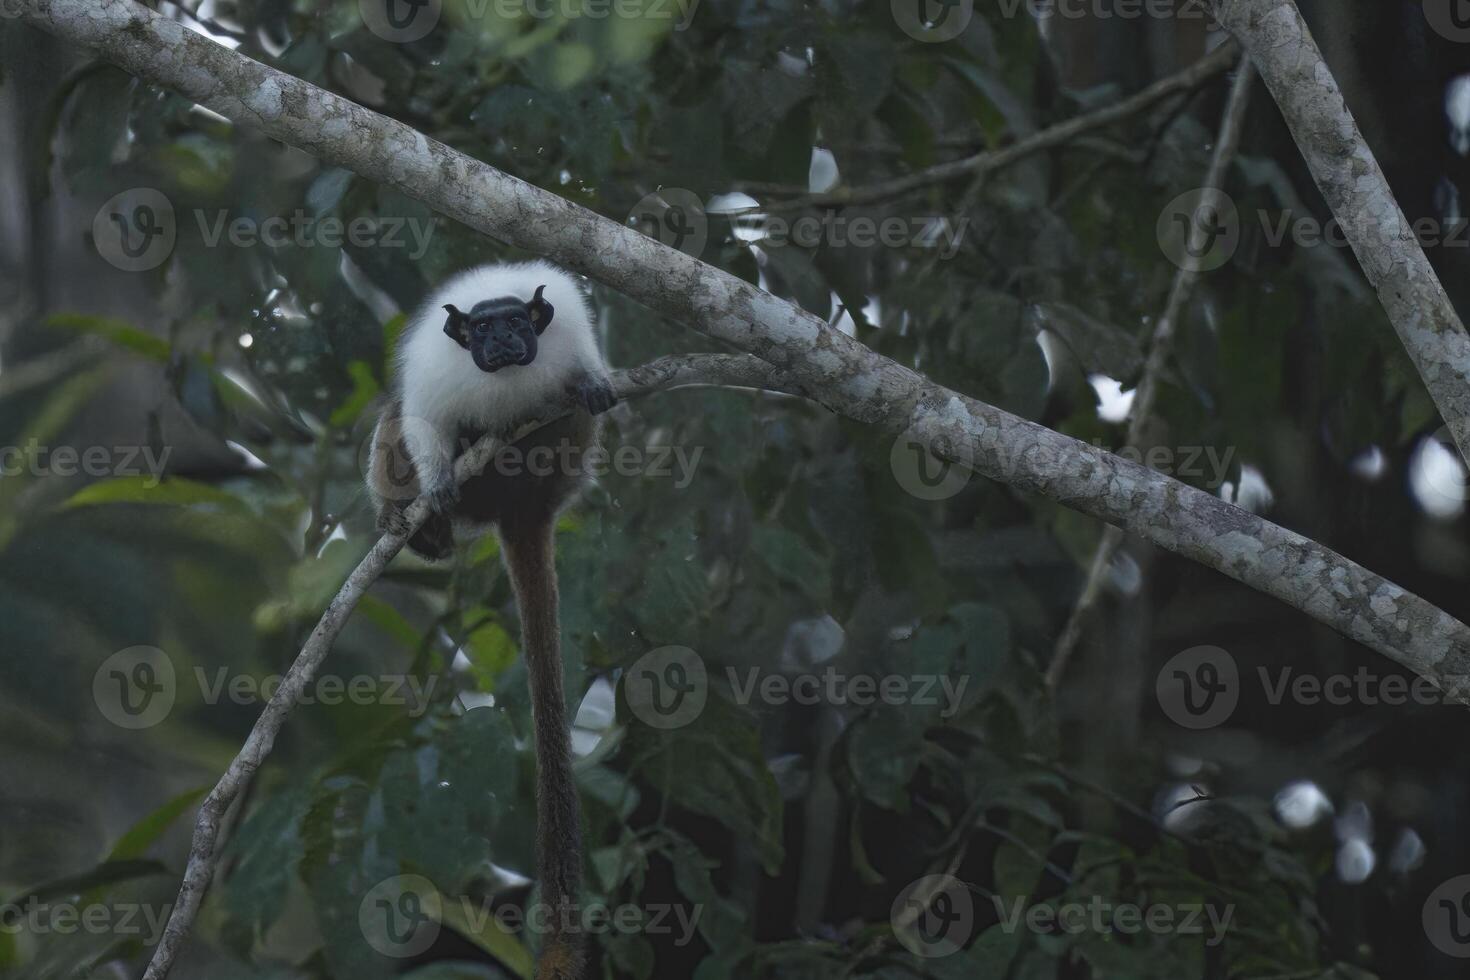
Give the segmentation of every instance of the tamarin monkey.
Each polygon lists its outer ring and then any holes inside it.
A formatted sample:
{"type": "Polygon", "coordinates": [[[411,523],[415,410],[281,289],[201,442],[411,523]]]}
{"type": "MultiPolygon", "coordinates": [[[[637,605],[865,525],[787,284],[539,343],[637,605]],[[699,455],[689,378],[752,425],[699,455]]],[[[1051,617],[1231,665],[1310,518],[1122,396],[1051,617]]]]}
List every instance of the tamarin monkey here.
{"type": "Polygon", "coordinates": [[[579,808],[571,767],[570,738],[564,700],[553,535],[557,512],[577,494],[582,481],[577,473],[528,464],[535,459],[577,460],[598,438],[599,416],[616,400],[593,329],[588,301],[578,283],[565,271],[538,260],[526,264],[481,266],[456,275],[432,292],[401,337],[392,397],[382,412],[373,435],[368,481],[382,530],[402,526],[402,511],[420,492],[429,494],[434,505],[430,518],[407,542],[414,552],[438,560],[451,552],[456,531],[474,533],[492,524],[497,530],[517,600],[532,697],[537,761],[537,871],[549,926],[537,972],[537,980],[580,980],[584,953],[574,924],[581,869],[579,808]],[[580,408],[514,442],[461,487],[453,479],[453,457],[486,433],[513,435],[507,429],[545,405],[560,403],[570,393],[580,408]]]}

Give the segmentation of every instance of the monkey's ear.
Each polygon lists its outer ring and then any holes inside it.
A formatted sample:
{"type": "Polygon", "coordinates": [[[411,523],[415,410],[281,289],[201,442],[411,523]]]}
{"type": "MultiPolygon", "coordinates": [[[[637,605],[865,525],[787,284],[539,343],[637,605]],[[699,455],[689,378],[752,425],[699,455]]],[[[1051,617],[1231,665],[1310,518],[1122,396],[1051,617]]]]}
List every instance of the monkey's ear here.
{"type": "Polygon", "coordinates": [[[442,307],[449,312],[443,329],[445,334],[456,341],[463,348],[469,350],[469,335],[470,325],[468,316],[449,303],[442,307]]]}
{"type": "Polygon", "coordinates": [[[554,306],[543,298],[544,284],[538,287],[531,301],[527,304],[527,308],[530,320],[537,334],[540,335],[550,323],[554,314],[554,306]]]}

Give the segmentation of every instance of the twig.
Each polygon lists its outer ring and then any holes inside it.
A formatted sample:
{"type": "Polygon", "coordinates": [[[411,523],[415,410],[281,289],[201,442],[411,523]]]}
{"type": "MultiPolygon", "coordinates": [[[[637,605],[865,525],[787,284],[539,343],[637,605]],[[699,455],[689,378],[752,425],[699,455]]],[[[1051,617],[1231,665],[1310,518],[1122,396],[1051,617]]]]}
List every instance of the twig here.
{"type": "MultiPolygon", "coordinates": [[[[431,513],[428,497],[419,497],[405,509],[405,526],[396,533],[385,533],[356,567],[331,602],[255,724],[240,751],[200,807],[183,880],[166,927],[144,975],[144,980],[164,980],[196,917],[215,871],[219,852],[221,819],[270,752],[286,719],[328,653],[355,605],[431,513]]],[[[667,357],[612,375],[613,390],[624,400],[657,391],[692,386],[726,386],[760,388],[800,395],[799,387],[785,382],[767,363],[748,355],[699,354],[667,357]]],[[[455,480],[460,483],[481,470],[508,440],[492,434],[479,439],[455,464],[455,480]]],[[[522,421],[515,429],[518,434],[530,431],[572,412],[570,400],[522,421]]]]}
{"type": "MultiPolygon", "coordinates": [[[[1184,262],[1175,275],[1164,312],[1155,326],[1152,343],[1135,395],[1126,438],[1128,447],[1141,445],[1152,416],[1165,364],[1172,354],[1178,322],[1182,318],[1200,273],[1197,264],[1184,262]]],[[[1046,683],[1054,691],[1078,643],[1081,633],[1097,604],[1108,569],[1124,539],[1123,531],[1108,525],[1094,553],[1083,590],[1059,638],[1045,676],[1046,683]]],[[[1235,158],[1249,102],[1249,93],[1255,72],[1249,60],[1243,58],[1231,89],[1211,160],[1202,186],[1206,193],[1222,190],[1228,169],[1235,158]]],[[[1199,220],[1190,221],[1190,254],[1196,254],[1205,233],[1199,220]]]]}
{"type": "Polygon", "coordinates": [[[1104,108],[1058,123],[1001,149],[983,151],[958,160],[941,163],[897,178],[868,185],[841,189],[720,213],[731,218],[758,213],[768,213],[872,203],[889,199],[919,188],[977,174],[992,172],[1033,154],[1071,142],[1087,133],[1130,117],[1177,93],[1189,91],[1230,67],[1237,59],[1240,48],[1232,41],[1228,41],[1187,68],[1157,81],[1138,92],[1104,108]]]}

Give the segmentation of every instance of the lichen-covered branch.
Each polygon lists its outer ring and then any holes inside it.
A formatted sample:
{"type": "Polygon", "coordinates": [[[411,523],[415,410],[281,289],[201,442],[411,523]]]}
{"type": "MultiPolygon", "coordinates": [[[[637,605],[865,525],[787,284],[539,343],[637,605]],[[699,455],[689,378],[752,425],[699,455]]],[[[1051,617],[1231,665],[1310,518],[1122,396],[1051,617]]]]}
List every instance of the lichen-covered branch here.
{"type": "Polygon", "coordinates": [[[785,383],[835,412],[910,438],[978,473],[1064,504],[1218,570],[1297,609],[1446,687],[1470,667],[1470,629],[1439,609],[1315,542],[1156,472],[933,383],[802,310],[742,280],[436,142],[405,125],[236,53],[129,0],[13,0],[21,20],[91,49],[147,81],[174,89],[209,109],[403,192],[472,228],[585,273],[669,318],[772,364],[785,383]]]}
{"type": "Polygon", "coordinates": [[[1317,183],[1431,395],[1464,460],[1470,463],[1470,339],[1418,241],[1417,233],[1397,203],[1378,163],[1365,141],[1294,0],[1215,0],[1216,17],[1243,43],[1275,99],[1317,183]]]}

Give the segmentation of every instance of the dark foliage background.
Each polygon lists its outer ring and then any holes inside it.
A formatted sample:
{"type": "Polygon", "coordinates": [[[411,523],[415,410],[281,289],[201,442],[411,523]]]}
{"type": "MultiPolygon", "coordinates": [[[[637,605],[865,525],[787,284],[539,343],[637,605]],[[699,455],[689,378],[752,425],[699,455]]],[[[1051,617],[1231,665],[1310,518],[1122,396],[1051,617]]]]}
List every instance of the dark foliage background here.
{"type": "MultiPolygon", "coordinates": [[[[696,389],[648,397],[613,413],[608,444],[699,451],[692,480],[611,473],[563,520],[559,536],[568,685],[579,719],[589,901],[699,908],[693,941],[639,931],[598,937],[596,976],[725,978],[1454,977],[1460,968],[1427,940],[1420,909],[1435,886],[1469,870],[1463,714],[1451,707],[1271,702],[1255,671],[1391,675],[1393,665],[1216,573],[1135,547],[1116,563],[1102,610],[1054,694],[1041,679],[1102,530],[1091,520],[978,478],[938,503],[915,498],[894,475],[889,440],[789,397],[696,389]],[[726,669],[792,676],[831,668],[849,675],[943,675],[967,683],[959,705],[741,702],[726,669]],[[1225,942],[1169,933],[1003,929],[997,909],[1028,900],[1232,907],[1225,942]],[[1246,677],[1241,705],[1223,726],[1190,732],[1161,711],[1154,680],[1169,657],[1203,643],[1228,649],[1246,677]],[[620,673],[653,648],[692,648],[713,677],[705,712],[671,733],[642,724],[621,695],[620,673]],[[970,883],[977,919],[954,955],[921,959],[893,938],[889,909],[906,885],[936,872],[970,883]],[[1315,821],[1283,821],[1278,793],[1305,780],[1331,804],[1315,821]]],[[[206,696],[214,680],[281,673],[374,533],[361,486],[361,457],[394,337],[429,285],[465,265],[514,256],[406,198],[228,123],[8,21],[0,22],[4,294],[0,444],[167,450],[167,477],[72,478],[23,466],[0,479],[0,883],[8,900],[159,909],[174,898],[195,803],[244,739],[260,702],[206,696]],[[209,244],[215,215],[260,220],[299,211],[313,217],[404,219],[431,232],[426,247],[209,244]],[[90,236],[99,205],[137,186],[164,193],[178,217],[178,241],[163,265],[129,274],[104,263],[90,236]],[[177,701],[158,725],[126,731],[100,711],[93,684],[110,655],[142,644],[164,650],[176,673],[177,701]]],[[[389,44],[365,28],[355,2],[224,1],[164,11],[288,72],[366,103],[480,159],[621,221],[651,192],[781,197],[835,162],[844,184],[863,185],[1015,139],[1115,99],[1199,56],[1204,23],[1084,18],[1049,23],[986,0],[953,42],[924,44],[901,31],[888,4],[701,1],[682,29],[649,0],[639,16],[530,18],[447,0],[437,29],[414,43],[389,44]]],[[[428,704],[302,705],[251,789],[179,977],[527,977],[535,943],[448,917],[434,945],[411,959],[381,956],[358,928],[363,894],[392,875],[423,875],[447,898],[503,906],[528,900],[533,814],[529,712],[512,597],[491,540],[438,567],[403,557],[362,603],[326,666],[330,676],[434,678],[428,704]]],[[[1100,138],[843,214],[959,227],[958,248],[766,245],[714,212],[702,258],[774,291],[943,383],[1084,439],[1119,447],[1125,425],[1100,417],[1096,376],[1132,386],[1174,273],[1154,229],[1167,202],[1201,182],[1225,92],[1220,79],[1100,138]]],[[[1158,446],[1210,448],[1229,463],[1221,493],[1265,481],[1252,504],[1464,617],[1467,551],[1460,510],[1430,513],[1409,478],[1439,426],[1431,404],[1346,249],[1273,244],[1257,215],[1327,215],[1261,87],[1228,189],[1246,220],[1232,261],[1200,282],[1161,401],[1158,446]]],[[[1399,192],[1421,214],[1446,169],[1441,89],[1464,55],[1416,27],[1417,4],[1337,4],[1322,40],[1399,192]]],[[[15,977],[137,976],[147,930],[0,929],[0,971],[15,977]]],[[[709,345],[601,288],[594,291],[612,364],[709,345]]],[[[1463,257],[1439,250],[1452,289],[1463,257]]]]}

